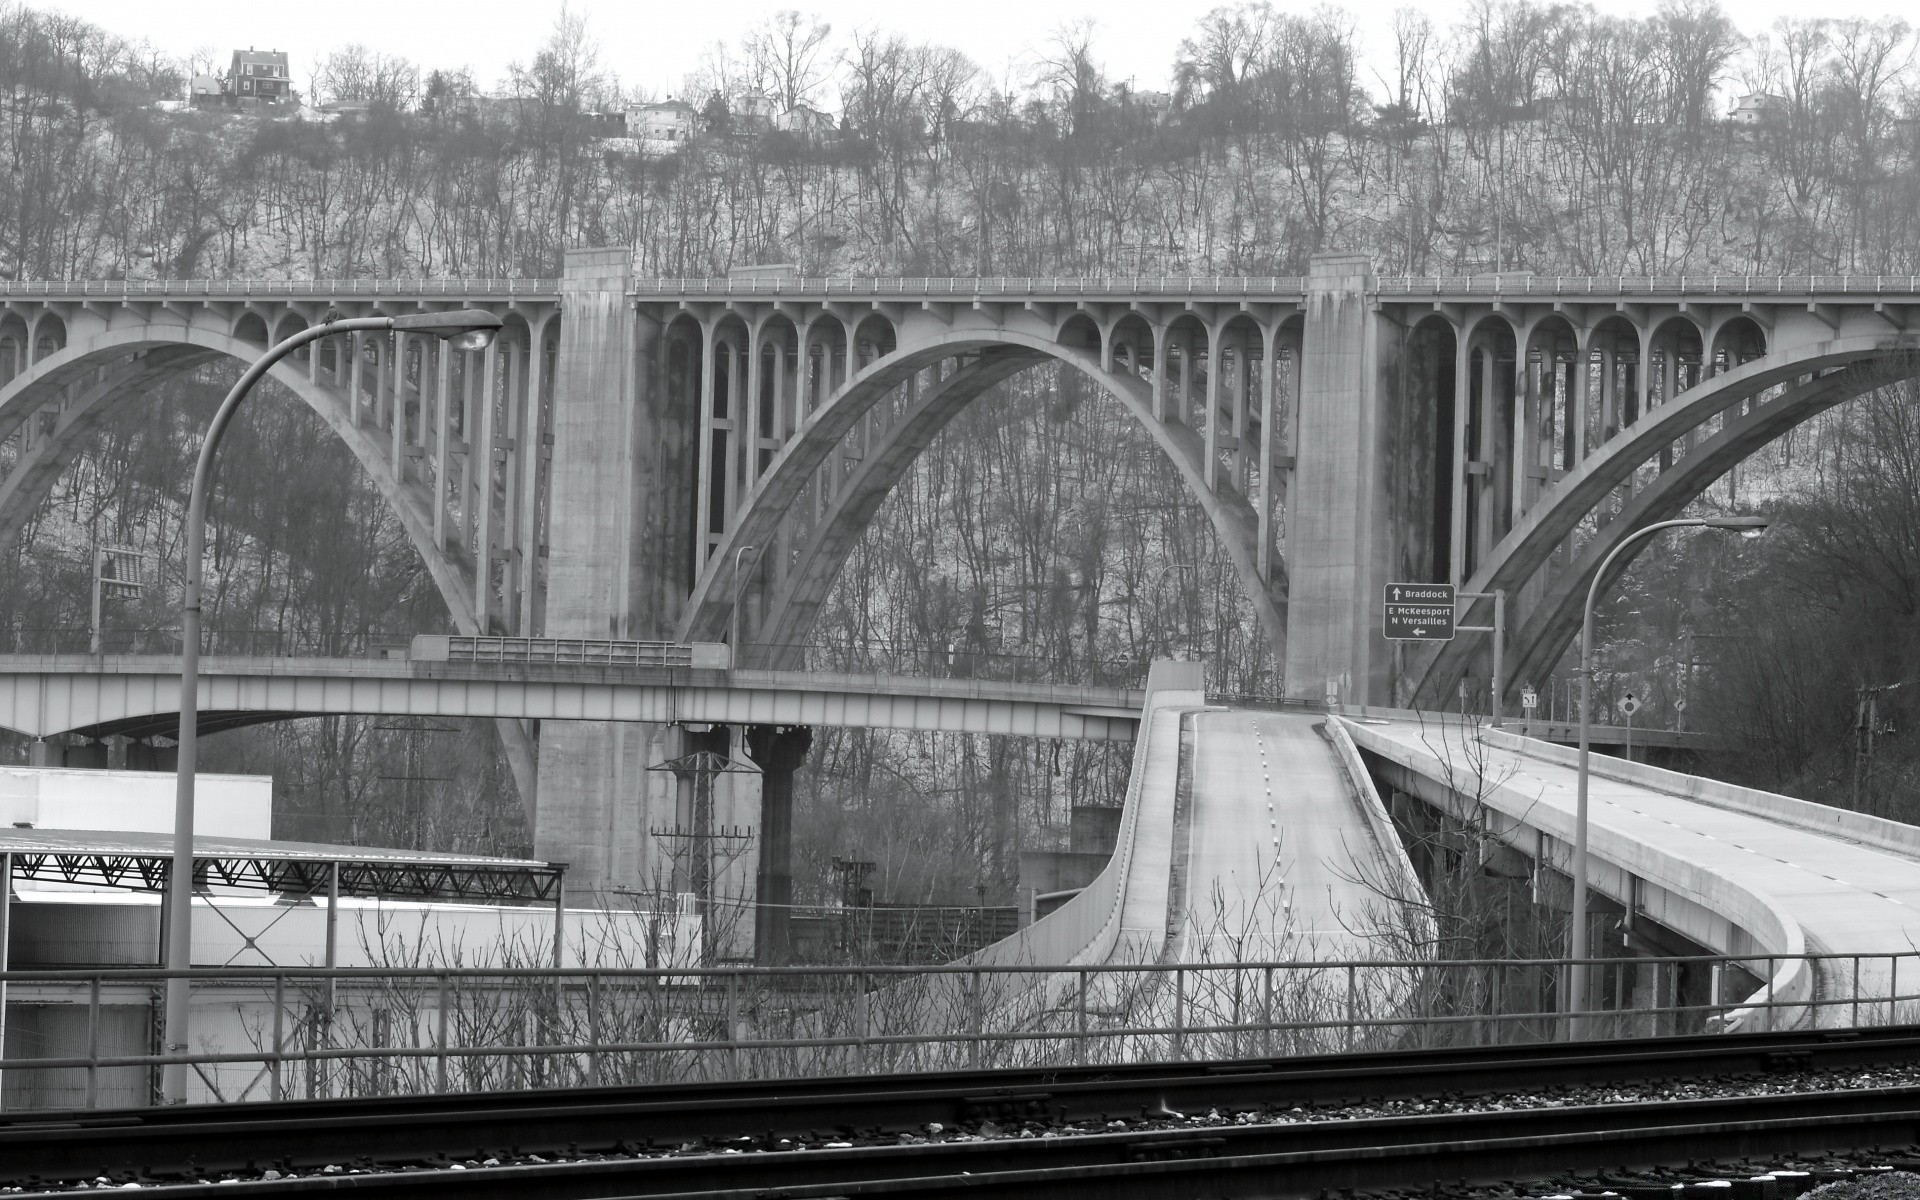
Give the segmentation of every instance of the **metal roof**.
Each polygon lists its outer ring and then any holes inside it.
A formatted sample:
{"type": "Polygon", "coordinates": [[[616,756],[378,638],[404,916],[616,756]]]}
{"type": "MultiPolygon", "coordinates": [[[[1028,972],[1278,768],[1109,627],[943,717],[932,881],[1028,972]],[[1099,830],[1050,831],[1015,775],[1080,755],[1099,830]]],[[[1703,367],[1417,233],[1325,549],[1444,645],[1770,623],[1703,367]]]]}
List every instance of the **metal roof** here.
{"type": "MultiPolygon", "coordinates": [[[[196,883],[298,895],[326,895],[336,865],[341,896],[493,903],[550,903],[557,900],[565,864],[447,853],[283,841],[201,836],[195,839],[196,883]]],[[[0,831],[0,852],[11,856],[14,879],[96,885],[144,891],[163,891],[171,868],[172,834],[11,828],[0,831]]]]}

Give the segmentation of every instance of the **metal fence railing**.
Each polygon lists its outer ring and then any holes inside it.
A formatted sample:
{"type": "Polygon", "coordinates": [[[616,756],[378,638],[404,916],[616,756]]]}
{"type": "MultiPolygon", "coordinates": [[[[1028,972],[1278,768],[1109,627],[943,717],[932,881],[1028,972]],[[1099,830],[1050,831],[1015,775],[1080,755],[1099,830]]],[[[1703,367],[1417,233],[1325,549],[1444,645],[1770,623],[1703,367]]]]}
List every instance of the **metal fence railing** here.
{"type": "Polygon", "coordinates": [[[556,666],[601,666],[667,669],[674,668],[726,669],[729,658],[726,647],[719,644],[624,640],[448,635],[417,635],[410,644],[409,657],[415,661],[556,666]]]}
{"type": "Polygon", "coordinates": [[[472,295],[558,298],[561,282],[555,279],[473,278],[430,278],[396,279],[363,278],[357,279],[268,280],[234,279],[39,281],[0,281],[0,296],[45,297],[257,296],[286,296],[301,297],[427,295],[459,297],[472,295]]]}
{"type": "Polygon", "coordinates": [[[1920,1014],[1920,952],[1879,955],[1628,957],[1590,960],[1585,1016],[1566,1012],[1567,960],[1154,963],[1065,968],[1012,965],[743,967],[573,970],[237,968],[192,971],[195,1052],[174,1057],[155,1052],[149,1014],[170,973],[159,969],[21,970],[0,974],[0,984],[40,1013],[63,1006],[71,1016],[7,1038],[18,1050],[0,1062],[11,1102],[26,1108],[144,1102],[146,1082],[166,1062],[191,1063],[207,1100],[335,1096],[1183,1059],[1223,1059],[1440,1046],[1904,1023],[1920,1014]]]}

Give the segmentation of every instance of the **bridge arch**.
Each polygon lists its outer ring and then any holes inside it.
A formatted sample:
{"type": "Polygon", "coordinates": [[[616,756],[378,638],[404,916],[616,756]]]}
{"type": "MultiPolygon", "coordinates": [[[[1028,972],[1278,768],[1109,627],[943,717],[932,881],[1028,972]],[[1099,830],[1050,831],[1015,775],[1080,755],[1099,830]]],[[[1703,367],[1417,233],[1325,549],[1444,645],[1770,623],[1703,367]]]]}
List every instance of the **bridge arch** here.
{"type": "MultiPolygon", "coordinates": [[[[158,384],[226,356],[248,363],[258,358],[270,328],[264,318],[251,309],[238,316],[227,331],[203,326],[150,324],[112,329],[68,345],[63,321],[55,331],[61,346],[0,386],[0,438],[11,436],[37,414],[51,414],[51,426],[31,428],[12,469],[0,484],[0,545],[9,544],[99,429],[158,384]]],[[[357,402],[320,381],[316,361],[295,356],[276,364],[269,374],[314,411],[345,444],[399,521],[427,568],[456,628],[464,634],[482,633],[476,574],[466,537],[448,537],[436,527],[433,489],[447,486],[442,471],[419,471],[409,478],[399,447],[406,430],[404,396],[393,407],[392,438],[375,423],[363,425],[357,402]]],[[[534,794],[534,753],[531,732],[519,722],[499,722],[502,742],[524,803],[531,814],[534,794]]],[[[289,314],[273,325],[274,334],[305,326],[301,317],[289,314]]],[[[336,376],[349,362],[354,346],[334,348],[336,376]]],[[[523,322],[509,322],[510,336],[533,337],[523,322]]],[[[46,321],[59,318],[48,313],[31,334],[44,342],[46,321]]]]}
{"type": "MultiPolygon", "coordinates": [[[[1551,667],[1575,634],[1586,589],[1604,556],[1635,530],[1680,512],[1737,463],[1795,425],[1892,379],[1920,375],[1920,336],[1904,334],[1890,337],[1844,336],[1745,361],[1650,409],[1600,445],[1563,477],[1496,547],[1463,585],[1463,591],[1520,594],[1529,587],[1533,604],[1510,623],[1508,692],[1551,667]],[[1582,522],[1603,507],[1615,495],[1618,506],[1550,579],[1541,574],[1582,522]],[[1661,467],[1650,475],[1641,469],[1657,461],[1661,467]],[[1670,457],[1677,442],[1685,452],[1670,457]]],[[[1462,638],[1438,648],[1418,677],[1411,699],[1422,704],[1444,703],[1483,649],[1481,638],[1462,638]]],[[[1716,351],[1721,355],[1750,353],[1761,327],[1731,328],[1728,321],[1718,331],[1716,351]]],[[[1623,571],[1637,549],[1617,561],[1623,571]]]]}
{"type": "MultiPolygon", "coordinates": [[[[257,358],[267,330],[255,313],[236,321],[234,334],[190,326],[149,326],[109,331],[62,349],[0,388],[0,438],[14,431],[32,415],[59,403],[64,389],[99,368],[107,372],[100,382],[86,387],[60,407],[53,429],[38,437],[0,489],[0,545],[11,538],[53,487],[60,469],[78,457],[94,432],[152,386],[224,356],[248,363],[257,358]],[[240,335],[243,331],[259,333],[258,341],[240,335]]],[[[324,419],[351,452],[399,519],[429,570],[461,633],[478,633],[472,591],[453,556],[437,549],[425,503],[394,474],[384,447],[365,428],[353,422],[338,399],[294,363],[283,360],[269,374],[324,419]]]]}
{"type": "MultiPolygon", "coordinates": [[[[813,410],[742,497],[736,515],[700,570],[677,631],[681,640],[719,640],[726,634],[733,604],[735,549],[773,545],[782,520],[800,503],[817,471],[867,413],[920,371],[942,363],[952,368],[915,394],[905,411],[866,448],[857,465],[828,501],[806,544],[794,549],[789,569],[773,579],[764,599],[765,615],[747,640],[774,646],[781,666],[793,661],[840,569],[886,497],[937,433],[990,387],[1028,368],[1052,361],[1076,371],[1119,401],[1175,465],[1188,489],[1203,505],[1232,560],[1278,662],[1285,654],[1284,566],[1276,564],[1274,585],[1262,582],[1255,510],[1232,485],[1209,487],[1204,442],[1188,424],[1155,418],[1152,388],[1144,379],[1103,366],[1099,328],[1090,321],[1091,346],[1067,345],[1049,334],[1008,328],[954,329],[915,338],[905,345],[856,366],[850,378],[813,410]]],[[[854,327],[857,341],[872,327],[864,320],[854,327]]],[[[1068,320],[1058,328],[1063,337],[1079,326],[1068,320]]],[[[1202,347],[1209,331],[1196,323],[1202,347]]]]}

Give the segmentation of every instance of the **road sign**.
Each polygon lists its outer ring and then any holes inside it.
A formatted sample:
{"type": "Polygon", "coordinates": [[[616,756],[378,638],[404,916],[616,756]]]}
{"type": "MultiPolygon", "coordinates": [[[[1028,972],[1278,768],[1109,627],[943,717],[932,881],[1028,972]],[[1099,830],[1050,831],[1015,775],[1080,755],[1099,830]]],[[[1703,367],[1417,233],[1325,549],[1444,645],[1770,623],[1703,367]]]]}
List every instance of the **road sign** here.
{"type": "Polygon", "coordinates": [[[1448,641],[1454,637],[1456,593],[1453,584],[1389,583],[1384,588],[1383,635],[1387,640],[1448,641]]]}
{"type": "Polygon", "coordinates": [[[1619,706],[1624,713],[1630,717],[1636,713],[1640,707],[1640,703],[1630,692],[1620,701],[1619,706]]]}

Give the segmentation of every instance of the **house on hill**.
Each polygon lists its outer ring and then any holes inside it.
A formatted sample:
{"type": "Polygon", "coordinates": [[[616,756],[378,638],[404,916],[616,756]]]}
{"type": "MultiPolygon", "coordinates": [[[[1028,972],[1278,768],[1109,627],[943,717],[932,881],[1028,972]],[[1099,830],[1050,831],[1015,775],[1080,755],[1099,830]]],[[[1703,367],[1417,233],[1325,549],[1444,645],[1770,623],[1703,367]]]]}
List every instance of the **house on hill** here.
{"type": "Polygon", "coordinates": [[[670,98],[661,102],[629,105],[624,119],[626,136],[648,143],[663,143],[676,145],[690,140],[698,133],[699,113],[693,106],[682,101],[670,98]]]}
{"type": "Polygon", "coordinates": [[[280,105],[290,103],[293,97],[287,53],[273,50],[263,52],[251,48],[235,51],[224,85],[227,103],[232,106],[280,105]]]}
{"type": "Polygon", "coordinates": [[[774,128],[806,137],[820,136],[831,132],[835,127],[835,122],[829,114],[805,104],[797,104],[774,119],[774,128]]]}
{"type": "Polygon", "coordinates": [[[1730,114],[1730,120],[1737,125],[1751,126],[1759,124],[1768,119],[1785,114],[1790,106],[1786,98],[1772,94],[1756,92],[1741,96],[1730,114]]]}

